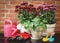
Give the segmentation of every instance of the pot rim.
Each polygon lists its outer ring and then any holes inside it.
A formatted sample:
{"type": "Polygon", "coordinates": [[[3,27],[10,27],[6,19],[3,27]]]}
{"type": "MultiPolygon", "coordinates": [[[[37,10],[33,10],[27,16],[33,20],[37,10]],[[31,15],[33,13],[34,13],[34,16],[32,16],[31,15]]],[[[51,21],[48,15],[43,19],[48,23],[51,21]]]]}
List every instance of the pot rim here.
{"type": "Polygon", "coordinates": [[[46,24],[47,27],[55,27],[56,26],[56,22],[55,24],[46,24]]]}

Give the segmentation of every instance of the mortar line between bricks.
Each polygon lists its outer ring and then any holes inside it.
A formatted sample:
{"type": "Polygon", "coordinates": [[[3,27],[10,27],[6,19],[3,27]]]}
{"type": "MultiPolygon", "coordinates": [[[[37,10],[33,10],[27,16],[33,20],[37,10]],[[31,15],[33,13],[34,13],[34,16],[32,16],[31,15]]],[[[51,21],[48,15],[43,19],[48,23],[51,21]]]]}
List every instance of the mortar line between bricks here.
{"type": "MultiPolygon", "coordinates": [[[[3,10],[6,10],[6,3],[5,5],[5,9],[3,10]]],[[[5,14],[5,18],[6,18],[6,14],[4,13],[5,14]]],[[[4,1],[5,1],[6,0],[4,0],[4,1]]]]}
{"type": "Polygon", "coordinates": [[[56,18],[60,18],[60,17],[54,17],[56,18]]]}
{"type": "MultiPolygon", "coordinates": [[[[9,3],[7,4],[5,4],[5,10],[8,10],[8,11],[9,12],[5,13],[5,17],[6,19],[6,14],[10,14],[10,10],[7,9],[6,6],[6,5],[10,5],[10,0],[9,1],[9,3]]],[[[9,19],[10,19],[10,18],[9,17],[9,19]]]]}
{"type": "Polygon", "coordinates": [[[17,14],[15,13],[0,13],[1,14],[17,14]]]}

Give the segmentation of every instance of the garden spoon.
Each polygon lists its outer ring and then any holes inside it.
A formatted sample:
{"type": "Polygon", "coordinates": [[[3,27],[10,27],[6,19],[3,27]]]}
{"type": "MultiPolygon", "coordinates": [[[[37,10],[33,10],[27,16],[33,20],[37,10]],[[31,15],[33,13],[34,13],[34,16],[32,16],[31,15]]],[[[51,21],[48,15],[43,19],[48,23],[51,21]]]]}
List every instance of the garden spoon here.
{"type": "Polygon", "coordinates": [[[55,39],[51,36],[48,38],[49,42],[53,42],[54,40],[55,39]]]}
{"type": "Polygon", "coordinates": [[[47,42],[48,40],[48,34],[46,37],[42,39],[43,42],[47,42]]]}

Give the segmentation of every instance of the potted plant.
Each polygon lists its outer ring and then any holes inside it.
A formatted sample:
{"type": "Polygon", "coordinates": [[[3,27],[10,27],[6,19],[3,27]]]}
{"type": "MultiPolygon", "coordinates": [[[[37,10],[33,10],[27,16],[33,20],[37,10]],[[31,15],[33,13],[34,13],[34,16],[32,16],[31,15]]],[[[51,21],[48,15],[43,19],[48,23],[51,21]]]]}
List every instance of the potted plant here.
{"type": "Polygon", "coordinates": [[[43,22],[47,25],[47,32],[54,32],[55,26],[56,25],[55,20],[55,12],[56,8],[55,10],[55,5],[51,4],[49,5],[45,3],[45,4],[40,5],[38,8],[41,12],[42,16],[43,20],[42,18],[43,22]]]}
{"type": "Polygon", "coordinates": [[[26,3],[28,2],[24,2],[22,3],[20,4],[22,5],[17,5],[16,7],[16,11],[18,14],[18,19],[19,23],[21,23],[28,32],[29,34],[29,30],[31,30],[32,38],[33,39],[40,39],[44,28],[44,31],[46,29],[46,25],[41,18],[40,10],[36,8],[31,4],[26,3]]]}

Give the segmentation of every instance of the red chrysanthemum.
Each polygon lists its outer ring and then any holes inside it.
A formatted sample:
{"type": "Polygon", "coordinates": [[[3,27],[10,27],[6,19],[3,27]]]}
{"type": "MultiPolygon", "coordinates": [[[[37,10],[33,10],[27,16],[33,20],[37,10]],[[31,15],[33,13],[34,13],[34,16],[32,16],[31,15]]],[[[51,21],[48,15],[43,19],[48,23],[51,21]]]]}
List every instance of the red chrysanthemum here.
{"type": "Polygon", "coordinates": [[[18,5],[17,4],[16,9],[21,7],[18,5]]]}
{"type": "Polygon", "coordinates": [[[33,4],[29,4],[30,7],[33,7],[33,4]]]}

